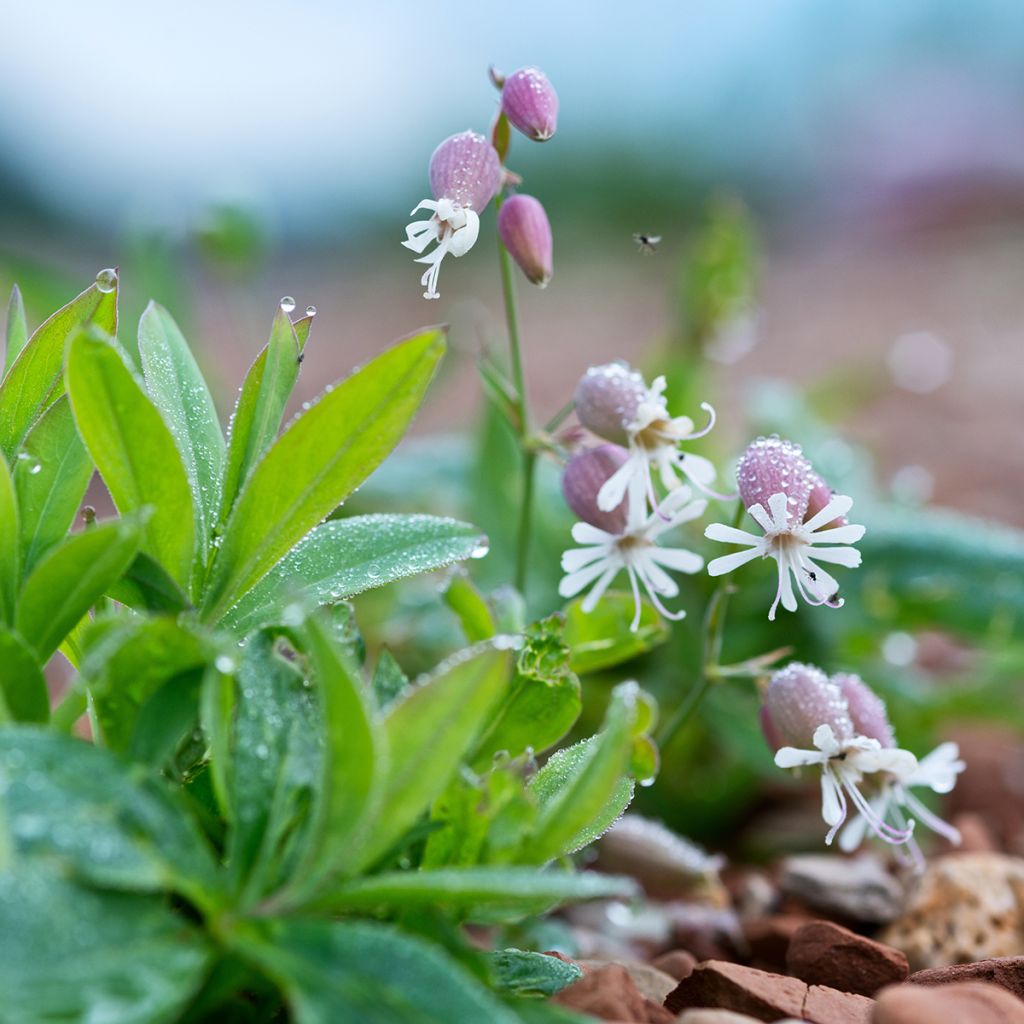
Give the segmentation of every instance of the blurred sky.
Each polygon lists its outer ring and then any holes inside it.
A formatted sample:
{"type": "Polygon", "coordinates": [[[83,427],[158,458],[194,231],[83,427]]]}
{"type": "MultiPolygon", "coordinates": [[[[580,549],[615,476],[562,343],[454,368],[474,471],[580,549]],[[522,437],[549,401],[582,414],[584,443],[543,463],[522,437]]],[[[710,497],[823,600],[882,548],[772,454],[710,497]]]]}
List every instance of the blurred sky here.
{"type": "Polygon", "coordinates": [[[861,180],[928,173],[952,160],[981,162],[984,172],[1024,176],[1024,5],[1014,0],[728,0],[622,4],[541,0],[496,3],[432,2],[224,2],[126,3],[109,0],[53,0],[5,5],[0,51],[0,186],[32,205],[87,222],[113,216],[175,223],[221,196],[244,196],[298,232],[418,199],[430,150],[446,134],[468,127],[486,130],[496,101],[484,75],[490,62],[507,71],[529,62],[545,67],[562,95],[560,134],[550,146],[565,157],[611,146],[657,166],[684,160],[713,180],[754,179],[782,194],[826,179],[840,190],[848,173],[861,180]]]}

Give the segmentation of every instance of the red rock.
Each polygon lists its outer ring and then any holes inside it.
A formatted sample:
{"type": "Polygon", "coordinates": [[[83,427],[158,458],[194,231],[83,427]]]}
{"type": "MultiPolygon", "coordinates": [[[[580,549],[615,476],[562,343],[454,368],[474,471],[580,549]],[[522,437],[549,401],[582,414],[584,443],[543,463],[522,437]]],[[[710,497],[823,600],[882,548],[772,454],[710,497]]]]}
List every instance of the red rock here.
{"type": "Polygon", "coordinates": [[[774,1021],[782,1017],[800,1017],[808,987],[799,980],[721,961],[709,961],[701,964],[666,997],[665,1006],[675,1013],[691,1007],[723,1008],[747,1014],[761,1021],[774,1021]]]}
{"type": "Polygon", "coordinates": [[[870,1024],[875,1001],[863,996],[840,991],[826,986],[813,985],[809,987],[800,1018],[814,1024],[870,1024]]]}
{"type": "Polygon", "coordinates": [[[844,992],[870,996],[885,986],[905,981],[909,972],[907,957],[900,951],[872,940],[829,921],[815,921],[803,924],[793,933],[786,956],[786,971],[811,985],[824,985],[844,992]]]}
{"type": "Polygon", "coordinates": [[[1007,990],[1024,1001],[1024,956],[1016,956],[988,959],[975,962],[919,971],[909,977],[909,981],[914,984],[931,986],[973,981],[981,981],[993,983],[1007,990]]]}
{"type": "Polygon", "coordinates": [[[786,957],[792,936],[799,928],[808,923],[808,918],[804,916],[781,914],[748,919],[743,922],[743,934],[748,946],[751,959],[760,967],[781,971],[786,970],[786,957]]]}
{"type": "Polygon", "coordinates": [[[556,994],[551,1001],[567,1008],[589,1014],[602,1020],[634,1022],[638,1024],[672,1024],[673,1014],[641,995],[626,968],[616,963],[606,966],[589,969],[581,979],[556,994]]]}
{"type": "Polygon", "coordinates": [[[871,1020],[872,1024],[1024,1024],[1024,1003],[996,985],[983,982],[966,982],[935,987],[907,984],[889,987],[879,994],[871,1020]]]}
{"type": "Polygon", "coordinates": [[[652,966],[664,972],[679,981],[688,976],[693,970],[697,962],[695,957],[685,950],[675,949],[662,954],[652,961],[652,966]]]}

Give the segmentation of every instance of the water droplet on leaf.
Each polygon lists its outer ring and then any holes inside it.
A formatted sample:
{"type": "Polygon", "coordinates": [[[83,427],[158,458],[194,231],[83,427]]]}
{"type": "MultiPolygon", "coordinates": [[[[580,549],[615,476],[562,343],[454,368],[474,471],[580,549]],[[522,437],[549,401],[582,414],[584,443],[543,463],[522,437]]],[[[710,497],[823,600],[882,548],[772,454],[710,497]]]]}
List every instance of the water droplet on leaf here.
{"type": "Polygon", "coordinates": [[[283,296],[280,301],[280,307],[283,312],[290,313],[295,309],[296,305],[295,299],[290,296],[283,296]]]}
{"type": "Polygon", "coordinates": [[[118,280],[118,272],[116,268],[107,268],[100,271],[96,276],[95,282],[98,290],[104,293],[110,293],[114,291],[117,286],[118,280]]]}

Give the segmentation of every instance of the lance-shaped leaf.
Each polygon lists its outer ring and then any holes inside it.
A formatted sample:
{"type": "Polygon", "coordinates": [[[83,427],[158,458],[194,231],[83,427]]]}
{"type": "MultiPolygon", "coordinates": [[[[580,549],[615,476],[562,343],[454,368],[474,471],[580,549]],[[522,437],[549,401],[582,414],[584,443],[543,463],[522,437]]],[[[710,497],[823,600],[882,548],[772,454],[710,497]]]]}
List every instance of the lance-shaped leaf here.
{"type": "Polygon", "coordinates": [[[635,600],[630,593],[607,591],[593,611],[585,612],[581,609],[585,598],[577,598],[567,604],[564,610],[566,622],[564,638],[571,651],[571,668],[581,674],[612,667],[632,659],[665,642],[670,634],[668,626],[649,601],[642,599],[640,622],[635,632],[629,627],[635,611],[635,600]]]}
{"type": "Polygon", "coordinates": [[[117,283],[115,277],[113,290],[104,291],[95,283],[44,322],[31,336],[0,385],[0,407],[5,411],[0,420],[0,449],[11,459],[38,416],[63,392],[64,357],[68,339],[86,323],[93,323],[106,334],[115,335],[117,323],[117,283]]]}
{"type": "Polygon", "coordinates": [[[256,584],[303,537],[346,498],[373,471],[401,438],[419,405],[444,349],[444,334],[432,328],[394,346],[322,396],[309,410],[295,420],[256,466],[237,501],[224,529],[223,542],[215,561],[203,608],[206,619],[216,620],[256,584]]]}
{"type": "Polygon", "coordinates": [[[477,528],[456,520],[425,515],[388,515],[380,514],[333,520],[315,527],[225,616],[224,623],[243,633],[267,622],[290,597],[304,595],[319,604],[330,603],[414,574],[438,569],[476,555],[487,541],[477,528]]]}
{"type": "Polygon", "coordinates": [[[231,421],[220,518],[222,522],[227,519],[235,500],[254,466],[275,440],[287,403],[299,374],[301,355],[312,319],[308,317],[293,326],[284,309],[279,309],[274,320],[269,341],[250,368],[244,381],[231,421]]]}
{"type": "Polygon", "coordinates": [[[192,496],[186,472],[169,428],[113,342],[92,331],[82,331],[71,340],[68,357],[67,374],[71,403],[78,429],[122,516],[146,506],[152,507],[143,531],[143,550],[154,557],[180,585],[187,588],[190,581],[195,530],[192,496]]]}
{"type": "Polygon", "coordinates": [[[17,587],[20,574],[19,567],[19,520],[15,485],[5,460],[0,455],[0,623],[12,623],[14,619],[17,587]]]}
{"type": "Polygon", "coordinates": [[[42,556],[65,536],[73,524],[93,472],[92,462],[79,436],[67,397],[63,396],[50,406],[29,432],[16,459],[14,477],[18,500],[22,576],[30,572],[42,556]]]}
{"type": "Polygon", "coordinates": [[[0,626],[0,700],[3,716],[9,720],[27,722],[45,722],[49,716],[49,700],[46,681],[34,652],[20,636],[6,628],[0,626]]]}
{"type": "Polygon", "coordinates": [[[139,350],[148,393],[162,415],[177,445],[191,488],[197,523],[197,534],[206,544],[220,508],[222,482],[226,461],[226,447],[213,401],[201,372],[179,328],[168,312],[160,305],[150,302],[142,316],[139,326],[139,350]]]}
{"type": "Polygon", "coordinates": [[[8,305],[5,338],[5,354],[4,373],[11,366],[27,342],[28,338],[27,322],[22,295],[16,283],[12,288],[8,305]]]}
{"type": "Polygon", "coordinates": [[[121,520],[100,525],[71,536],[44,556],[27,579],[20,596],[16,616],[16,629],[35,651],[40,662],[48,660],[64,638],[132,561],[140,542],[140,529],[133,521],[121,520]]]}

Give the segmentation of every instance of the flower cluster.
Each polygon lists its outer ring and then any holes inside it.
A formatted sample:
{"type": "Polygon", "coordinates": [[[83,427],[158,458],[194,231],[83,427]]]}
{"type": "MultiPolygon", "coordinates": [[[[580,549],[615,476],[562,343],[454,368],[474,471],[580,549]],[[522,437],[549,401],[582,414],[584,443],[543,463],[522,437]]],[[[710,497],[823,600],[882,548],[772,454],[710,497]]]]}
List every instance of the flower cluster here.
{"type": "MultiPolygon", "coordinates": [[[[504,148],[499,153],[497,124],[511,124],[533,141],[545,141],[553,137],[557,125],[558,97],[544,73],[528,66],[507,77],[491,76],[502,92],[501,109],[491,140],[471,130],[447,137],[432,154],[428,175],[433,198],[422,200],[411,212],[429,211],[431,217],[407,224],[404,245],[418,255],[416,262],[428,265],[421,279],[426,299],[439,299],[437,284],[441,263],[447,255],[462,257],[474,246],[480,231],[480,215],[507,183],[520,180],[502,167],[504,148]],[[427,248],[436,242],[436,247],[424,255],[427,248]]],[[[501,205],[497,221],[501,240],[531,282],[544,288],[552,276],[552,236],[548,219],[541,202],[527,195],[512,195],[501,205]]]]}
{"type": "Polygon", "coordinates": [[[822,817],[829,827],[825,842],[830,845],[838,833],[840,846],[847,853],[858,847],[869,831],[883,841],[909,850],[909,859],[920,864],[921,854],[913,835],[916,820],[957,844],[960,833],[929,811],[910,790],[923,786],[941,794],[950,792],[964,766],[955,743],[945,743],[920,761],[911,753],[898,747],[883,701],[855,674],[839,674],[830,678],[818,668],[794,662],[771,676],[761,710],[761,724],[766,740],[775,751],[775,763],[779,768],[821,767],[822,817]]]}

